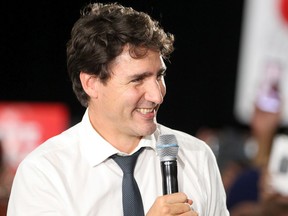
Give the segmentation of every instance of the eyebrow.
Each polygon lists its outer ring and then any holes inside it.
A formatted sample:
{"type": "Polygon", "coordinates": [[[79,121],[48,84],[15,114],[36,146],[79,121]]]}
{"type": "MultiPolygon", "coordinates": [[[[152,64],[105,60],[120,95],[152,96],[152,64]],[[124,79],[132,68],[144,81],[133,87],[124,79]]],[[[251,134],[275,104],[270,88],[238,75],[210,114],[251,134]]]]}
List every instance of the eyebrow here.
{"type": "MultiPolygon", "coordinates": [[[[136,74],[129,76],[129,79],[139,79],[143,78],[142,79],[146,77],[148,77],[154,74],[151,72],[146,72],[142,73],[136,74]]],[[[158,69],[157,76],[163,74],[165,73],[163,72],[165,72],[167,68],[165,67],[161,68],[159,71],[158,69]]]]}

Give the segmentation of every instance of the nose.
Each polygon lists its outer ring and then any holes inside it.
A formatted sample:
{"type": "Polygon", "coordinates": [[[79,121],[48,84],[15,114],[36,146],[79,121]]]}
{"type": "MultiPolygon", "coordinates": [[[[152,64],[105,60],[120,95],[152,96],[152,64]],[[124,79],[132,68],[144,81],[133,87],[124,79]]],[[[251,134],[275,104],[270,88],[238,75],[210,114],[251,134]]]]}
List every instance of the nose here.
{"type": "Polygon", "coordinates": [[[158,104],[161,104],[163,101],[164,97],[166,93],[166,89],[165,85],[164,80],[158,81],[160,80],[153,80],[148,84],[147,82],[145,96],[145,100],[158,104]]]}

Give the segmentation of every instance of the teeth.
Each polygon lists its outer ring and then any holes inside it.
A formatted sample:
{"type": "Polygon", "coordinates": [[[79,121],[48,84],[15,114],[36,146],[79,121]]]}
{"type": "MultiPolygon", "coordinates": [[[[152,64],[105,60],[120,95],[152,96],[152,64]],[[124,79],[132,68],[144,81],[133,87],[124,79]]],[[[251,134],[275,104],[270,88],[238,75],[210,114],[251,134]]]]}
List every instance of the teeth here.
{"type": "Polygon", "coordinates": [[[150,109],[146,108],[140,108],[142,109],[137,109],[140,113],[145,114],[152,112],[154,109],[155,108],[148,108],[150,109]]]}

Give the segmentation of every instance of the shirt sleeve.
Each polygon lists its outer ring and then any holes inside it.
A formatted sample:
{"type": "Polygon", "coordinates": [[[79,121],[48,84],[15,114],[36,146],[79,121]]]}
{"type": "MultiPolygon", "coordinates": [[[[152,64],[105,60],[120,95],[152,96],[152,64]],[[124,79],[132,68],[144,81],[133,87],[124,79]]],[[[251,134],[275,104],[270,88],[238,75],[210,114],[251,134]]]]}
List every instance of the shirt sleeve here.
{"type": "Polygon", "coordinates": [[[207,200],[210,200],[207,207],[207,215],[212,216],[218,215],[221,216],[228,216],[230,215],[228,209],[227,211],[226,198],[226,192],[225,192],[222,180],[218,166],[215,155],[213,153],[210,148],[208,148],[207,155],[207,170],[205,176],[210,181],[207,181],[209,185],[205,185],[210,189],[206,191],[208,193],[206,197],[211,197],[207,200]]]}

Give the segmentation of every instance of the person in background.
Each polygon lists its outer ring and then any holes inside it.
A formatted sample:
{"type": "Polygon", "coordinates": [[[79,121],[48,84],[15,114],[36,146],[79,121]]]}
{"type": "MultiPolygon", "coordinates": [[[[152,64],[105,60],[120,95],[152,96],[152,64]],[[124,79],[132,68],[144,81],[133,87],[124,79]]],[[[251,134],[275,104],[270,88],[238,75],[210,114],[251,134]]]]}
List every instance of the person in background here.
{"type": "Polygon", "coordinates": [[[215,157],[208,145],[201,140],[186,133],[165,126],[157,122],[156,117],[157,113],[166,93],[164,78],[166,71],[166,63],[174,49],[174,37],[171,33],[165,32],[158,22],[154,20],[147,14],[116,3],[105,4],[99,3],[90,3],[81,11],[81,16],[72,29],[71,38],[67,44],[67,60],[68,72],[72,82],[74,92],[82,105],[87,108],[83,116],[82,121],[60,134],[49,139],[29,154],[20,164],[14,179],[7,212],[7,216],[42,216],[46,215],[77,216],[107,215],[120,216],[129,214],[123,214],[122,199],[122,170],[110,156],[121,154],[128,157],[144,147],[144,150],[139,154],[134,173],[141,195],[144,209],[143,213],[138,209],[139,215],[156,216],[168,215],[197,216],[229,216],[226,204],[226,196],[215,157]],[[161,134],[174,134],[178,142],[179,151],[177,156],[179,191],[171,194],[163,195],[162,188],[162,178],[159,158],[156,152],[156,142],[161,134]]]}
{"type": "MultiPolygon", "coordinates": [[[[280,92],[273,94],[273,110],[267,108],[269,105],[267,97],[265,99],[265,103],[258,103],[259,99],[256,101],[250,127],[251,129],[251,135],[258,147],[257,154],[251,159],[251,167],[239,175],[227,193],[227,205],[230,212],[231,216],[260,216],[264,215],[275,216],[283,216],[288,215],[288,197],[280,193],[273,188],[271,182],[271,174],[269,168],[269,164],[271,157],[271,151],[275,142],[276,137],[283,133],[280,129],[281,115],[282,110],[280,92]],[[275,106],[275,101],[277,98],[277,106],[275,106]]],[[[273,87],[274,92],[278,91],[278,88],[273,87]]]]}

